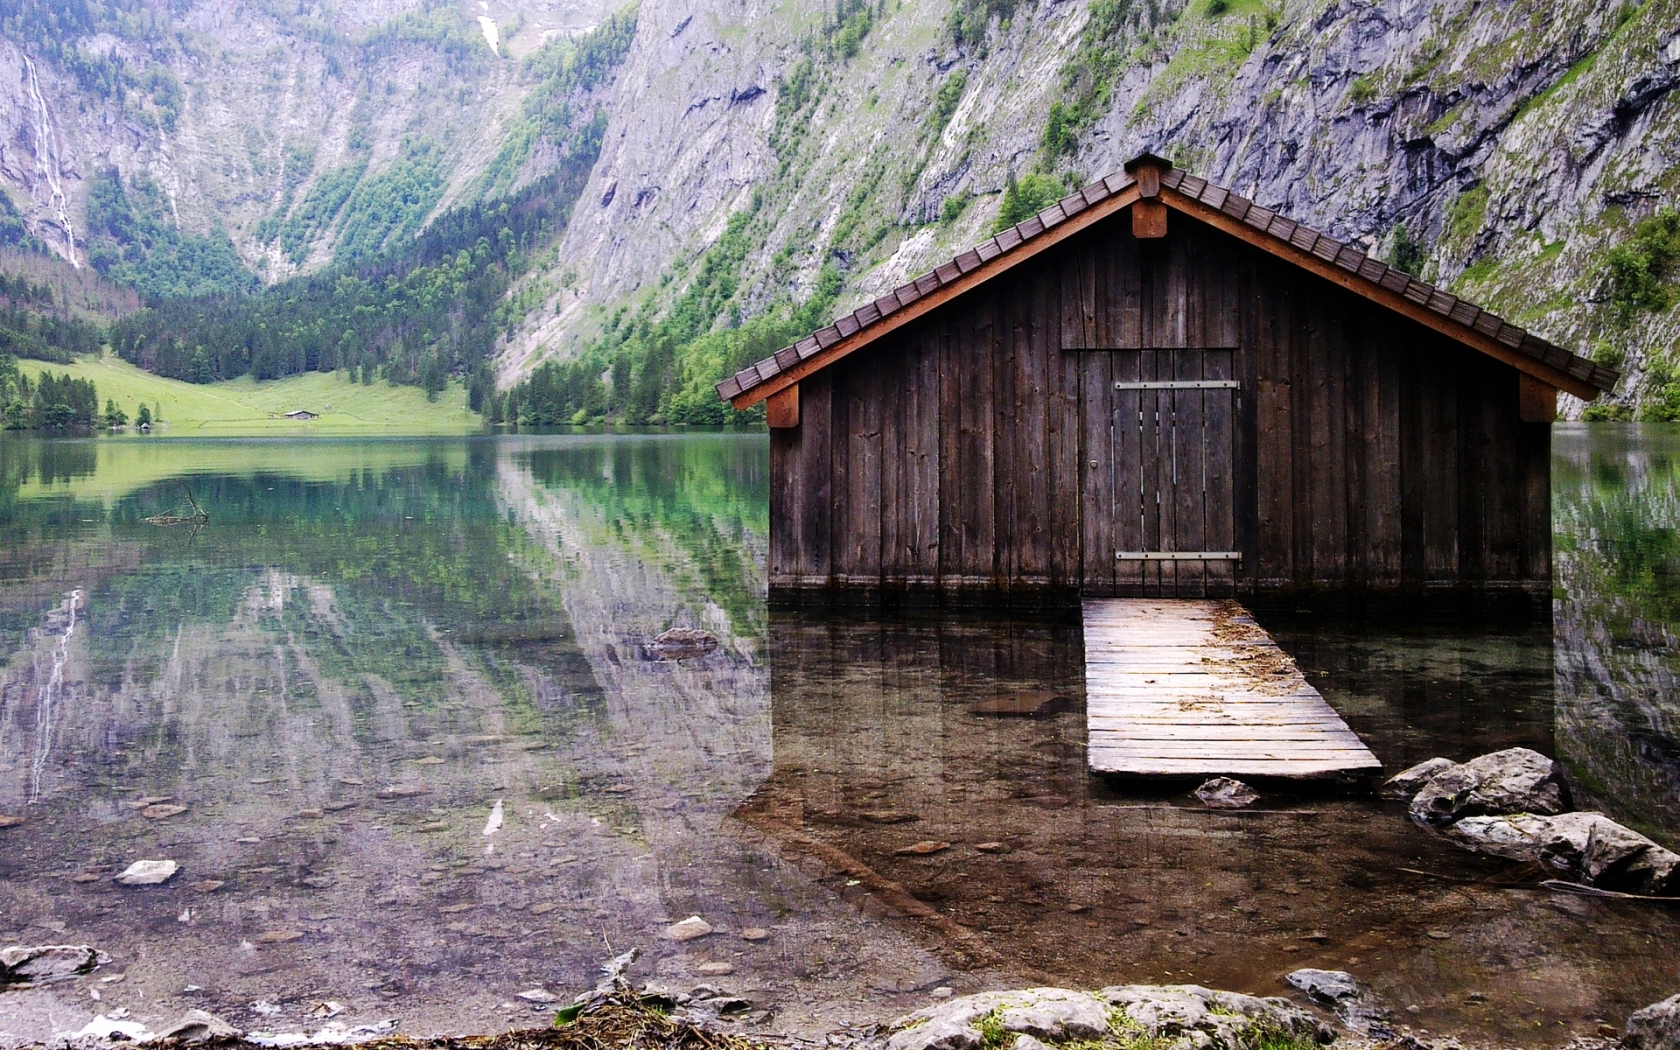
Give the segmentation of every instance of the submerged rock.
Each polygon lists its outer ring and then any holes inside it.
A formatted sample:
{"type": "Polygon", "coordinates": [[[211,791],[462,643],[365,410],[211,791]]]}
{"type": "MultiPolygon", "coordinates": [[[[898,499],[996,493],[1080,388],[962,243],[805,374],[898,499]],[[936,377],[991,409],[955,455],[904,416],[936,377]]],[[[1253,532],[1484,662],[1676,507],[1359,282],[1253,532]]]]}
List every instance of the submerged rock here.
{"type": "Polygon", "coordinates": [[[933,840],[923,840],[897,849],[893,851],[895,855],[904,856],[923,856],[930,855],[948,850],[952,845],[948,842],[933,840]]]}
{"type": "Polygon", "coordinates": [[[674,627],[664,632],[643,647],[647,659],[680,661],[705,656],[716,650],[719,645],[718,639],[710,632],[694,628],[674,627]]]}
{"type": "Polygon", "coordinates": [[[1680,993],[1667,999],[1638,1010],[1630,1016],[1626,1025],[1621,1044],[1623,1050],[1680,1050],[1680,993]]]}
{"type": "Polygon", "coordinates": [[[1396,798],[1409,802],[1431,778],[1459,764],[1442,757],[1433,757],[1406,769],[1385,782],[1381,793],[1387,797],[1396,798]]]}
{"type": "Polygon", "coordinates": [[[1216,777],[1205,782],[1194,791],[1194,795],[1208,807],[1221,809],[1240,808],[1250,805],[1260,797],[1256,791],[1242,781],[1227,777],[1216,777]]]}
{"type": "Polygon", "coordinates": [[[976,702],[969,707],[970,714],[983,717],[1016,717],[1037,718],[1062,713],[1069,709],[1070,701],[1066,696],[1048,691],[1031,690],[1005,694],[976,702]]]}
{"type": "Polygon", "coordinates": [[[871,811],[860,811],[858,815],[864,820],[871,823],[887,825],[914,822],[920,819],[917,814],[903,811],[887,810],[873,810],[871,811]]]}
{"type": "Polygon", "coordinates": [[[1355,1031],[1381,1038],[1393,1035],[1387,1024],[1392,1015],[1390,1008],[1370,987],[1348,972],[1305,968],[1289,973],[1285,979],[1291,985],[1305,992],[1312,1001],[1331,1007],[1341,1021],[1355,1031]]]}
{"type": "Polygon", "coordinates": [[[381,800],[390,801],[411,798],[429,794],[431,790],[422,784],[394,784],[377,792],[375,797],[381,800]]]}
{"type": "Polygon", "coordinates": [[[109,960],[109,956],[88,945],[46,945],[42,946],[10,946],[0,951],[0,988],[10,984],[38,983],[67,979],[88,973],[109,960]]]}
{"type": "Polygon", "coordinates": [[[1420,823],[1447,825],[1467,816],[1527,813],[1548,815],[1561,813],[1567,806],[1561,768],[1555,761],[1528,748],[1510,748],[1443,769],[1428,779],[1412,798],[1409,814],[1420,823]]]}
{"type": "Polygon", "coordinates": [[[666,931],[666,937],[671,940],[679,942],[684,942],[697,939],[709,935],[714,932],[714,928],[699,916],[695,914],[668,927],[666,931]]]}
{"type": "Polygon", "coordinates": [[[178,864],[171,860],[141,860],[135,862],[116,877],[116,881],[125,886],[140,886],[161,884],[174,876],[178,870],[178,864]]]}

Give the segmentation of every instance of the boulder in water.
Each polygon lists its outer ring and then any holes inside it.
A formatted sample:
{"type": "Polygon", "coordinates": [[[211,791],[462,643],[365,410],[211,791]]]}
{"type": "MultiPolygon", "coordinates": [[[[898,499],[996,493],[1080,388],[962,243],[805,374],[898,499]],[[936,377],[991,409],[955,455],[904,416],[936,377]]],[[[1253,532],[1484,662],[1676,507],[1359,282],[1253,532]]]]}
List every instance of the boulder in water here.
{"type": "Polygon", "coordinates": [[[1294,971],[1285,977],[1288,983],[1304,992],[1314,1001],[1332,1008],[1341,1021],[1354,1031],[1380,1038],[1387,1038],[1392,1035],[1387,1023],[1392,1015],[1390,1009],[1370,987],[1348,972],[1307,968],[1294,971]]]}
{"type": "Polygon", "coordinates": [[[1625,1027],[1621,1047],[1625,1050],[1680,1050],[1680,995],[1676,995],[1644,1008],[1631,1015],[1625,1027]]]}
{"type": "Polygon", "coordinates": [[[1259,793],[1242,781],[1227,777],[1216,777],[1205,782],[1195,790],[1194,795],[1210,808],[1223,809],[1241,808],[1250,805],[1259,799],[1259,793]]]}
{"type": "Polygon", "coordinates": [[[1464,817],[1443,830],[1448,837],[1471,850],[1520,862],[1538,862],[1564,878],[1606,889],[1649,895],[1669,895],[1680,893],[1680,856],[1595,811],[1547,815],[1518,814],[1499,816],[1464,817]]]}
{"type": "Polygon", "coordinates": [[[1409,802],[1430,779],[1447,770],[1456,767],[1457,763],[1442,757],[1433,757],[1406,769],[1385,782],[1381,793],[1387,797],[1396,798],[1409,802]]]}
{"type": "Polygon", "coordinates": [[[1561,769],[1555,761],[1528,748],[1512,748],[1479,757],[1436,773],[1420,788],[1410,803],[1410,815],[1421,824],[1446,825],[1468,816],[1524,813],[1549,815],[1564,812],[1566,801],[1561,769]]]}
{"type": "Polygon", "coordinates": [[[88,973],[109,960],[109,956],[88,945],[56,945],[28,946],[14,945],[0,951],[0,987],[12,984],[40,983],[72,978],[88,973]]]}

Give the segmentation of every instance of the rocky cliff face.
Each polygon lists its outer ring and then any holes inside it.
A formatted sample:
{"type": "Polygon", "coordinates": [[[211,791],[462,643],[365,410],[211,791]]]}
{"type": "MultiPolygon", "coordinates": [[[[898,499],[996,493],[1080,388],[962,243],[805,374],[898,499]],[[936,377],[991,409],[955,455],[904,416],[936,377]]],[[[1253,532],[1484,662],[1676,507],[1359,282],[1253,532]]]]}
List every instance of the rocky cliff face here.
{"type": "Polygon", "coordinates": [[[102,22],[49,18],[25,2],[0,35],[0,183],[38,242],[77,264],[87,262],[89,198],[102,172],[115,168],[125,183],[151,180],[164,224],[193,235],[225,230],[244,264],[268,281],[323,265],[331,258],[347,224],[332,221],[353,190],[425,155],[418,188],[403,203],[425,215],[480,191],[530,85],[518,61],[550,38],[576,34],[599,23],[616,5],[605,0],[523,0],[443,4],[428,0],[363,0],[342,6],[207,0],[177,6],[134,0],[113,4],[102,22]],[[494,50],[480,17],[497,29],[494,50]]]}
{"type": "MultiPolygon", "coordinates": [[[[1661,398],[1680,330],[1666,294],[1633,299],[1606,278],[1605,254],[1675,199],[1680,135],[1670,96],[1680,79],[1680,0],[1011,0],[643,0],[629,54],[607,92],[610,120],[596,171],[552,264],[514,293],[541,304],[509,333],[497,371],[506,384],[546,358],[575,356],[626,306],[658,308],[681,294],[695,261],[747,212],[731,311],[743,317],[811,295],[826,264],[841,273],[845,307],[925,268],[989,233],[1012,174],[1026,199],[1047,197],[1147,149],[1433,278],[1567,345],[1629,370],[1617,400],[1661,398]]],[[[506,149],[532,81],[513,56],[605,18],[611,0],[505,0],[457,7],[413,0],[306,8],[199,0],[157,32],[77,37],[78,55],[117,55],[135,72],[125,98],[99,95],[25,33],[0,41],[0,179],[38,236],[68,257],[95,171],[106,165],[153,178],[181,229],[228,232],[241,259],[267,279],[326,265],[345,238],[345,224],[319,219],[338,180],[377,179],[426,152],[431,210],[510,186],[506,149]],[[498,28],[495,53],[478,25],[483,16],[498,28]]],[[[1658,250],[1633,259],[1661,287],[1674,260],[1658,250]]]]}
{"type": "Polygon", "coordinates": [[[510,347],[504,376],[588,338],[605,306],[652,294],[721,233],[729,214],[753,208],[758,247],[745,262],[743,299],[759,304],[808,290],[825,260],[840,265],[852,301],[877,293],[985,235],[1008,177],[1039,171],[1064,185],[1108,172],[1146,148],[1388,258],[1397,258],[1566,345],[1633,366],[1619,398],[1634,396],[1643,364],[1672,352],[1678,331],[1668,310],[1618,310],[1604,276],[1603,253],[1675,196],[1680,132],[1669,96],[1680,77],[1680,4],[1447,0],[1141,0],[958,4],[966,34],[944,4],[883,3],[868,7],[649,0],[616,93],[607,143],[561,253],[582,280],[510,347]]]}

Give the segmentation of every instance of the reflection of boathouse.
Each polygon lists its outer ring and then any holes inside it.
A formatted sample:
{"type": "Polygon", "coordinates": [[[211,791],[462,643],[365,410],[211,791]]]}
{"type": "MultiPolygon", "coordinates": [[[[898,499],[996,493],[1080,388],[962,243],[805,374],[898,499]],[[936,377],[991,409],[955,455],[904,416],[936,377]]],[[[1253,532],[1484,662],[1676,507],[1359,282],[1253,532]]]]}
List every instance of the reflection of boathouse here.
{"type": "MultiPolygon", "coordinates": [[[[1427,981],[1465,996],[1510,962],[1508,912],[1456,892],[1459,884],[1398,872],[1403,864],[1469,880],[1486,876],[1484,862],[1358,795],[1270,786],[1256,813],[1204,808],[1181,784],[1166,788],[1121,787],[1087,773],[1083,647],[1078,616],[875,615],[783,608],[769,613],[773,773],[735,813],[867,915],[899,916],[959,966],[1003,963],[1055,979],[1100,982],[1160,981],[1167,972],[1217,986],[1274,987],[1285,970],[1312,964],[1322,937],[1325,962],[1353,953],[1385,952],[1395,974],[1426,966],[1427,981]],[[1469,927],[1484,921],[1495,931],[1487,957],[1441,968],[1438,941],[1394,935],[1394,930],[1469,927]]],[[[1366,738],[1399,768],[1438,754],[1476,754],[1511,746],[1553,749],[1550,628],[1543,618],[1388,628],[1357,624],[1326,631],[1319,620],[1279,618],[1280,639],[1325,676],[1320,680],[1366,738]]],[[[1538,906],[1533,923],[1580,921],[1538,906]]],[[[1568,951],[1602,949],[1589,938],[1568,951]]]]}
{"type": "Polygon", "coordinates": [[[1145,154],[1117,173],[722,383],[718,391],[739,409],[766,400],[772,435],[771,589],[781,592],[855,585],[1189,596],[1297,587],[1550,586],[1549,446],[1558,389],[1588,399],[1615,383],[1616,374],[1320,234],[1145,154]]]}

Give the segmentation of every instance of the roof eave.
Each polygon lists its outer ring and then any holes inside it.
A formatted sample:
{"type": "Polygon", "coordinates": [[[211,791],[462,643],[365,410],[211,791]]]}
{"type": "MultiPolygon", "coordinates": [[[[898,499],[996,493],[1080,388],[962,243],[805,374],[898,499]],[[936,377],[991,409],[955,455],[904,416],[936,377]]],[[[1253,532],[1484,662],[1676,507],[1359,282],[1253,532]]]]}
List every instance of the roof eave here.
{"type": "MultiPolygon", "coordinates": [[[[1044,212],[1001,234],[997,239],[1015,242],[955,278],[942,283],[874,321],[847,332],[842,327],[883,300],[879,300],[769,358],[781,365],[781,358],[791,352],[798,359],[749,387],[741,383],[740,373],[718,384],[718,391],[737,411],[749,408],[915,320],[1133,204],[1139,198],[1136,185],[1128,185],[1033,235],[1023,232],[1022,227],[1043,222],[1044,212]],[[833,341],[822,339],[823,333],[832,333],[833,341]],[[734,393],[726,388],[736,385],[734,393]]],[[[891,294],[898,295],[935,273],[936,269],[891,294]]],[[[985,244],[958,257],[959,261],[977,251],[984,257],[985,244]]]]}
{"type": "MultiPolygon", "coordinates": [[[[1615,386],[1617,374],[1501,321],[1494,332],[1485,332],[1475,324],[1485,312],[1473,306],[1474,314],[1462,322],[1407,295],[1408,287],[1396,288],[1383,281],[1370,279],[1360,272],[1366,258],[1362,253],[1344,266],[1341,252],[1329,259],[1285,237],[1274,235],[1174,187],[1162,186],[1161,200],[1168,206],[1342,286],[1359,295],[1437,331],[1458,342],[1508,364],[1533,377],[1589,402],[1615,386]],[[1559,360],[1555,365],[1538,356],[1550,352],[1559,360]]],[[[1427,290],[1431,299],[1437,296],[1451,298],[1454,305],[1463,302],[1421,282],[1407,282],[1417,290],[1427,290]]]]}

